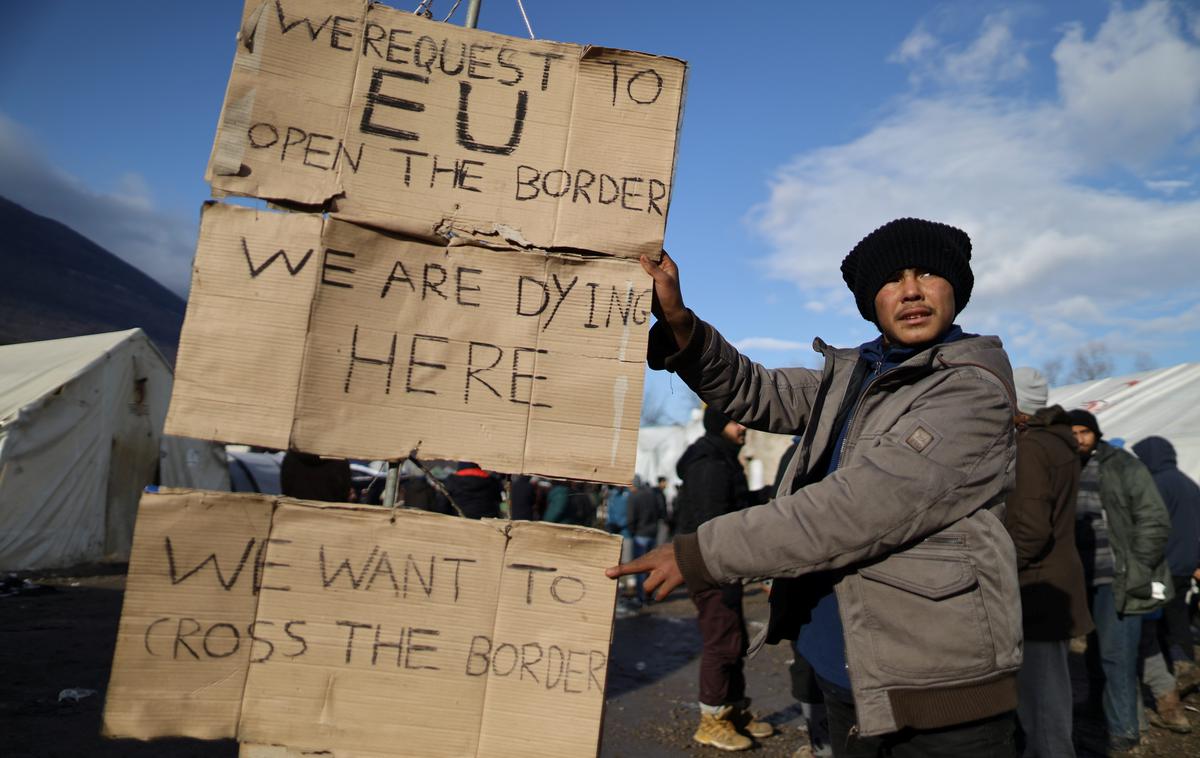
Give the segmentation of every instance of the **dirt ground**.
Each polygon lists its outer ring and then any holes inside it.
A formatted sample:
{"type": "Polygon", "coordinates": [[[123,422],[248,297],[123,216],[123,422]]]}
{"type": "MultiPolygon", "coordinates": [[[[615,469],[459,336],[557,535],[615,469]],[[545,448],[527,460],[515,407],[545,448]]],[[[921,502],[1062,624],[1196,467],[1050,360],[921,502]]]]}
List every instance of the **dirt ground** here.
{"type": "MultiPolygon", "coordinates": [[[[98,733],[121,605],[124,577],[120,573],[85,577],[34,578],[40,589],[0,598],[0,756],[7,758],[235,758],[238,746],[232,741],[163,740],[148,742],[102,739],[98,733]],[[59,696],[67,689],[95,690],[77,701],[59,696]]],[[[616,622],[600,756],[615,758],[654,758],[658,756],[717,756],[723,753],[690,742],[699,715],[695,701],[699,639],[691,603],[679,592],[667,601],[616,622]]],[[[755,746],[747,755],[769,758],[789,758],[803,738],[798,709],[791,697],[787,666],[792,654],[787,648],[768,647],[748,664],[749,689],[756,712],[778,727],[779,733],[755,746]]],[[[1188,703],[1196,734],[1179,735],[1153,729],[1148,733],[1144,755],[1160,758],[1200,756],[1200,698],[1192,696],[1188,703]]],[[[1081,714],[1076,721],[1076,734],[1085,739],[1102,733],[1102,719],[1081,714]]],[[[748,619],[766,618],[765,593],[755,590],[746,597],[748,619]]],[[[1094,755],[1082,748],[1079,756],[1094,755]]]]}

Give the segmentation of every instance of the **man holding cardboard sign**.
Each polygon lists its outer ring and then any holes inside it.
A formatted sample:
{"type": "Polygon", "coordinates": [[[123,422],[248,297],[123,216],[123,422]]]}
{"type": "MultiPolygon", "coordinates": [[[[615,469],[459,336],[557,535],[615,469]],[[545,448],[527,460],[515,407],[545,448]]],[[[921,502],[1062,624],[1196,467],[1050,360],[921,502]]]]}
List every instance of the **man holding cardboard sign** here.
{"type": "Polygon", "coordinates": [[[952,226],[916,219],[898,219],[865,236],[843,261],[842,272],[863,317],[877,325],[882,336],[855,349],[833,349],[818,339],[813,346],[826,357],[825,370],[764,369],[741,354],[683,305],[677,265],[666,254],[659,266],[643,257],[643,266],[654,279],[656,323],[650,335],[649,365],[677,372],[707,403],[750,428],[804,437],[786,470],[778,497],[769,503],[722,516],[636,561],[608,570],[610,576],[649,571],[646,587],[660,599],[684,581],[692,594],[724,582],[777,576],[765,641],[796,639],[816,671],[827,700],[835,755],[1012,755],[1017,670],[1021,661],[1021,624],[1014,548],[997,514],[1011,485],[1015,452],[1010,364],[997,338],[966,335],[952,322],[968,301],[973,284],[969,236],[952,226]]]}

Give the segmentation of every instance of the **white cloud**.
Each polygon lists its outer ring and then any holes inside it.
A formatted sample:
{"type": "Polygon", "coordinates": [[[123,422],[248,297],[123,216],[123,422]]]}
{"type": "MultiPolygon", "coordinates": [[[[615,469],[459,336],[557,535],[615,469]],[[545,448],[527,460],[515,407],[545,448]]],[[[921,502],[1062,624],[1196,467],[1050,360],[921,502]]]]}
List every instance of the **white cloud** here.
{"type": "Polygon", "coordinates": [[[1011,28],[1011,13],[991,14],[983,20],[979,35],[968,44],[943,44],[920,23],[888,58],[888,62],[911,65],[910,78],[915,85],[929,80],[939,85],[960,88],[979,88],[1017,79],[1029,70],[1030,64],[1025,51],[1027,46],[1014,37],[1011,28]]]}
{"type": "Polygon", "coordinates": [[[807,350],[811,348],[811,343],[807,343],[768,337],[748,337],[735,342],[734,346],[741,351],[786,351],[807,350]]]}
{"type": "Polygon", "coordinates": [[[918,25],[905,39],[889,59],[890,62],[903,63],[912,62],[921,59],[924,55],[937,47],[938,43],[937,39],[925,29],[923,25],[918,25]]]}
{"type": "Polygon", "coordinates": [[[118,178],[116,191],[109,193],[96,192],[55,167],[38,146],[15,122],[0,113],[0,195],[36,213],[63,223],[142,271],[176,293],[186,296],[190,281],[190,272],[198,222],[155,210],[150,187],[140,175],[128,174],[118,178]]]}
{"type": "MultiPolygon", "coordinates": [[[[955,86],[899,100],[878,124],[853,142],[802,153],[775,175],[768,201],[751,215],[774,249],[766,263],[774,275],[795,282],[809,300],[837,309],[854,307],[839,274],[840,257],[829,251],[847,251],[874,226],[900,216],[933,218],[965,228],[974,240],[975,291],[962,320],[967,328],[995,332],[1042,360],[1093,336],[1116,330],[1155,343],[1143,349],[1179,344],[1178,330],[1138,328],[1154,319],[1176,320],[1196,332],[1194,275],[1200,260],[1200,202],[1190,180],[1198,170],[1187,144],[1200,142],[1200,46],[1166,3],[1151,2],[1132,12],[1116,7],[1091,39],[1079,27],[1066,28],[1052,58],[1058,68],[1059,96],[1040,101],[989,94],[986,84],[970,91],[955,86]],[[1134,175],[1137,194],[1107,177],[1115,162],[1134,175]],[[1125,93],[1135,105],[1122,114],[1113,92],[1125,93]],[[1113,135],[1138,145],[1111,145],[1113,135]]],[[[902,49],[893,58],[922,56],[922,63],[958,61],[956,83],[984,71],[994,82],[1008,75],[1001,63],[1020,47],[998,20],[985,24],[977,40],[958,49],[902,49]]]]}
{"type": "Polygon", "coordinates": [[[1175,16],[1173,8],[1165,2],[1149,2],[1140,8],[1129,12],[1116,5],[1093,39],[1087,40],[1080,25],[1070,26],[1053,52],[1062,102],[1063,126],[1092,158],[1139,165],[1158,156],[1163,150],[1200,126],[1200,47],[1175,16]]]}
{"type": "Polygon", "coordinates": [[[997,80],[1005,81],[1017,78],[1029,70],[1029,62],[1025,54],[1023,45],[1014,38],[1007,18],[1003,16],[991,16],[985,19],[980,36],[962,52],[953,52],[946,55],[944,63],[947,75],[954,81],[969,83],[982,83],[997,80]]]}
{"type": "Polygon", "coordinates": [[[1185,180],[1146,180],[1144,183],[1148,189],[1168,195],[1174,194],[1176,191],[1190,187],[1193,182],[1185,180]]]}

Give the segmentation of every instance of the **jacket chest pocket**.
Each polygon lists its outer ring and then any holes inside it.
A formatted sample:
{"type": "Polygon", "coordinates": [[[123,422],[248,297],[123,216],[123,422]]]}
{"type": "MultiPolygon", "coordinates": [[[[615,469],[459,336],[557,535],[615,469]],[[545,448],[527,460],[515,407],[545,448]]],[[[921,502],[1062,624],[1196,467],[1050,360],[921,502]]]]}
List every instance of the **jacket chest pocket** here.
{"type": "Polygon", "coordinates": [[[986,671],[993,665],[994,651],[975,567],[969,560],[950,554],[910,554],[892,556],[886,562],[858,570],[865,623],[873,654],[879,669],[893,674],[931,680],[986,671]]]}

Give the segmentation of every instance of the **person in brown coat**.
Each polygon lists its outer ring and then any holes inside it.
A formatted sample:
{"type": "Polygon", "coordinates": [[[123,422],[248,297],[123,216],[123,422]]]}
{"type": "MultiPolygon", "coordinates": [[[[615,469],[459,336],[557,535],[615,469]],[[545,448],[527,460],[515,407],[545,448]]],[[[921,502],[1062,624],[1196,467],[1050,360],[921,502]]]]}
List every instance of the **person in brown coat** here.
{"type": "Polygon", "coordinates": [[[1008,496],[1005,523],[1015,544],[1023,614],[1024,660],[1018,675],[1018,716],[1026,741],[1025,755],[1046,758],[1075,755],[1072,740],[1072,693],[1068,664],[1069,640],[1093,630],[1082,563],[1075,545],[1075,504],[1081,474],[1070,419],[1060,406],[1044,407],[1047,401],[1047,381],[1036,369],[1021,367],[1013,371],[1018,404],[1016,486],[1008,496]]]}

